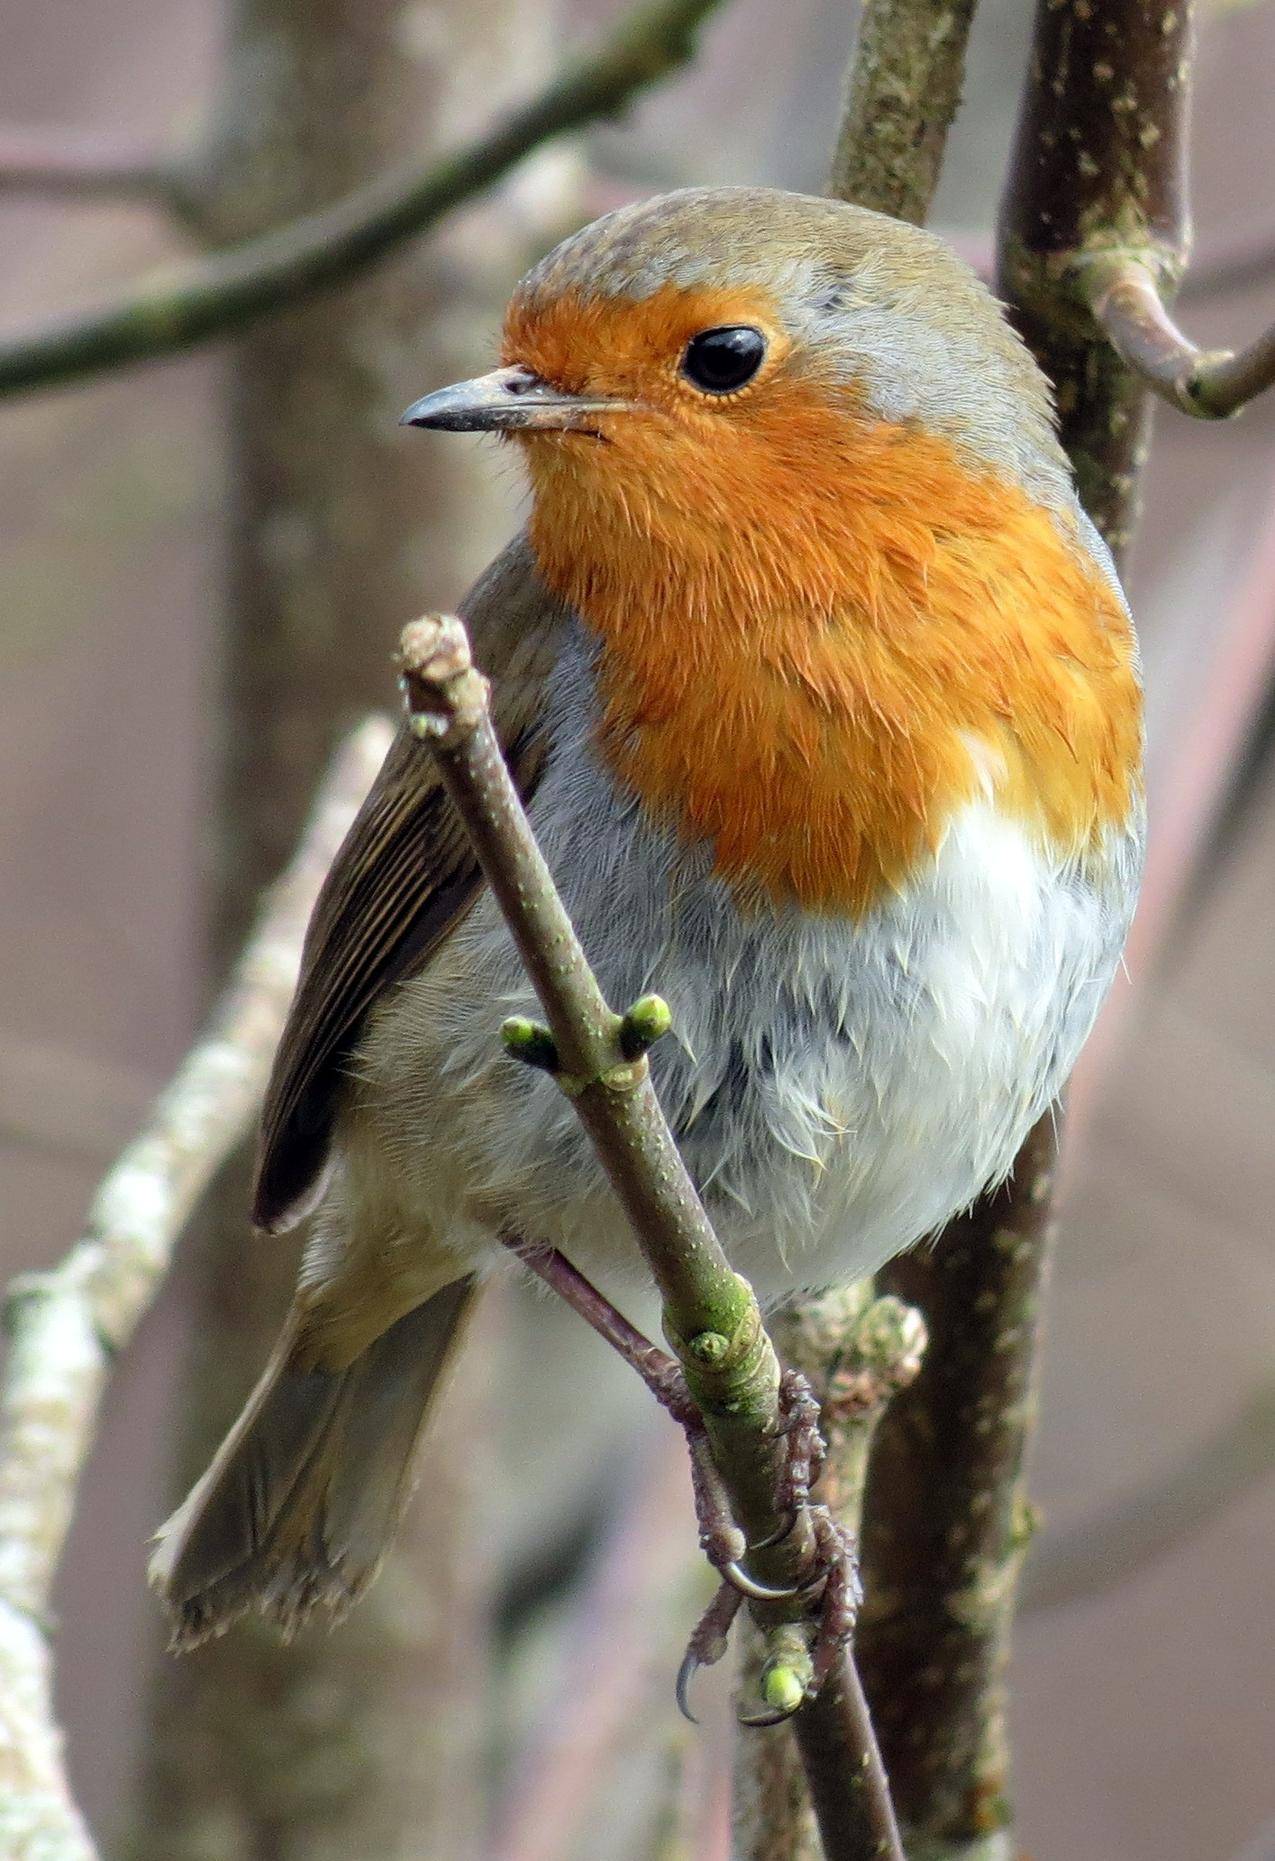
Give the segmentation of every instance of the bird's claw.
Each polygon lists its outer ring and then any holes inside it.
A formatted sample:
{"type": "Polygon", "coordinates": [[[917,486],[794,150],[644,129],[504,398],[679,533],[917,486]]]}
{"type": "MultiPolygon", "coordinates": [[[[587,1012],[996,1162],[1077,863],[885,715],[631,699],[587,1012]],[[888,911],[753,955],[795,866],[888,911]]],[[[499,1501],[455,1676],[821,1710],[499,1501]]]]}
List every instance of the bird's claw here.
{"type": "Polygon", "coordinates": [[[797,1708],[768,1708],[764,1710],[750,1713],[740,1712],[736,1713],[736,1722],[743,1727],[763,1729],[775,1727],[785,1722],[797,1708]]]}
{"type": "Polygon", "coordinates": [[[765,1703],[761,1710],[737,1714],[740,1724],[754,1729],[777,1725],[793,1715],[806,1699],[817,1697],[853,1632],[860,1596],[852,1539],[822,1506],[811,1509],[816,1551],[813,1569],[801,1589],[809,1592],[821,1586],[815,1623],[780,1623],[772,1633],[773,1649],[763,1669],[762,1685],[765,1703]]]}
{"type": "Polygon", "coordinates": [[[742,1602],[742,1593],[727,1582],[723,1582],[697,1624],[690,1638],[678,1672],[676,1687],[676,1700],[680,1712],[692,1724],[698,1723],[689,1706],[689,1688],[699,1667],[715,1665],[726,1652],[730,1628],[742,1602]]]}
{"type": "Polygon", "coordinates": [[[781,1431],[788,1436],[788,1450],[777,1502],[790,1522],[773,1542],[778,1542],[791,1528],[792,1522],[806,1505],[822,1470],[826,1456],[826,1445],[820,1423],[820,1406],[808,1379],[799,1372],[787,1368],[782,1374],[779,1393],[781,1431]]]}
{"type": "Polygon", "coordinates": [[[811,1696],[817,1695],[840,1655],[852,1638],[862,1595],[853,1540],[847,1528],[838,1523],[825,1509],[815,1512],[815,1526],[818,1560],[826,1575],[819,1605],[818,1627],[812,1651],[812,1668],[809,1689],[811,1696]]]}
{"type": "Polygon", "coordinates": [[[729,1502],[710,1453],[704,1424],[679,1373],[670,1365],[656,1391],[663,1405],[685,1430],[690,1453],[694,1496],[702,1548],[723,1581],[692,1635],[678,1671],[675,1694],[680,1712],[694,1724],[688,1696],[696,1671],[723,1658],[731,1625],[744,1597],[766,1604],[810,1596],[819,1618],[800,1660],[781,1662],[774,1675],[783,1699],[767,1701],[762,1711],[739,1715],[742,1725],[765,1726],[781,1723],[824,1683],[853,1627],[858,1594],[849,1538],[822,1507],[810,1505],[810,1491],[822,1468],[826,1450],[819,1424],[819,1405],[805,1376],[786,1370],[781,1380],[779,1429],[789,1444],[776,1501],[783,1521],[772,1535],[748,1546],[730,1516],[729,1502]],[[782,1544],[807,1508],[813,1522],[816,1554],[809,1570],[794,1583],[782,1587],[763,1583],[749,1572],[745,1560],[754,1553],[782,1544]]]}
{"type": "Polygon", "coordinates": [[[778,1587],[765,1585],[750,1575],[738,1558],[717,1565],[720,1575],[741,1596],[760,1601],[785,1600],[798,1596],[807,1585],[803,1583],[778,1587]]]}

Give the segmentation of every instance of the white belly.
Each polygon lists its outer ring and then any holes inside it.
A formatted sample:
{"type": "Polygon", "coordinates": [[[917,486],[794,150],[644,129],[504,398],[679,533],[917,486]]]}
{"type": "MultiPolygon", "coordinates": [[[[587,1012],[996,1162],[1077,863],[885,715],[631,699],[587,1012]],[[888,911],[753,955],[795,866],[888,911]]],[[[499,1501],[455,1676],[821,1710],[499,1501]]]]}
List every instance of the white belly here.
{"type": "MultiPolygon", "coordinates": [[[[659,1095],[731,1258],[765,1298],[864,1275],[947,1219],[1007,1172],[1024,1134],[1064,1083],[1113,976],[1136,889],[1138,828],[1119,838],[1097,879],[1048,866],[1019,827],[980,800],[955,819],[932,867],[860,925],[798,912],[742,917],[705,862],[615,803],[600,811],[595,777],[565,761],[539,792],[532,818],[602,985],[616,1007],[653,988],[669,1000],[676,1030],[652,1054],[659,1095]]],[[[484,897],[426,974],[393,995],[399,1054],[406,1016],[421,1060],[418,1082],[379,1066],[375,1024],[359,1060],[364,1106],[397,1164],[405,1225],[422,1218],[470,1264],[489,1253],[497,1221],[563,1247],[583,1270],[606,1281],[638,1257],[571,1108],[550,1080],[517,1067],[499,1052],[499,1020],[536,1007],[491,898],[484,897]]]]}

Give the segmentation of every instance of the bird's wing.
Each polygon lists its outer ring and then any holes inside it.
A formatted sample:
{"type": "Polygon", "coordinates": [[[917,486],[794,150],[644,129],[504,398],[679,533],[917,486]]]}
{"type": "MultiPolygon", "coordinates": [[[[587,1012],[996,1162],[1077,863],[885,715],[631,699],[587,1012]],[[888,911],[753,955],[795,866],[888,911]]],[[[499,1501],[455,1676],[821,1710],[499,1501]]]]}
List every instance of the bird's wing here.
{"type": "MultiPolygon", "coordinates": [[[[387,986],[420,969],[466,911],[481,888],[481,875],[463,827],[419,744],[403,729],[397,737],[331,868],[315,906],[305,940],[299,982],[278,1049],[264,1105],[253,1200],[253,1219],[264,1228],[284,1229],[308,1211],[321,1184],[344,1067],[371,1006],[387,986]]],[[[493,677],[493,718],[516,784],[525,799],[535,788],[546,756],[541,717],[545,686],[570,617],[540,583],[524,538],[504,550],[462,604],[478,664],[493,677]]]]}

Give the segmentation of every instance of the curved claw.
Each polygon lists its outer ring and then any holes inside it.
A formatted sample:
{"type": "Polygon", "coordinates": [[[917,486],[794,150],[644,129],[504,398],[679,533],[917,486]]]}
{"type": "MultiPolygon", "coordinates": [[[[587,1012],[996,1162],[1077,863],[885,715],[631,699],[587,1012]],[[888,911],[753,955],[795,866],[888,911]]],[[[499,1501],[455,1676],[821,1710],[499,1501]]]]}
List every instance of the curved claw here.
{"type": "Polygon", "coordinates": [[[792,1717],[797,1707],[785,1710],[769,1708],[753,1713],[736,1713],[737,1723],[748,1728],[767,1728],[776,1726],[785,1722],[792,1717]]]}
{"type": "Polygon", "coordinates": [[[702,1663],[693,1647],[688,1647],[679,1666],[675,1688],[675,1697],[679,1712],[690,1724],[698,1726],[699,1721],[689,1707],[689,1688],[694,1677],[702,1663]]]}
{"type": "Polygon", "coordinates": [[[762,1601],[792,1599],[801,1593],[802,1585],[778,1587],[772,1587],[760,1583],[747,1572],[740,1561],[734,1560],[720,1566],[720,1575],[742,1594],[752,1599],[762,1601]]]}
{"type": "Polygon", "coordinates": [[[785,1541],[791,1534],[795,1527],[798,1515],[797,1511],[793,1510],[788,1515],[786,1521],[771,1534],[759,1541],[748,1546],[746,1554],[774,1547],[785,1541]]]}

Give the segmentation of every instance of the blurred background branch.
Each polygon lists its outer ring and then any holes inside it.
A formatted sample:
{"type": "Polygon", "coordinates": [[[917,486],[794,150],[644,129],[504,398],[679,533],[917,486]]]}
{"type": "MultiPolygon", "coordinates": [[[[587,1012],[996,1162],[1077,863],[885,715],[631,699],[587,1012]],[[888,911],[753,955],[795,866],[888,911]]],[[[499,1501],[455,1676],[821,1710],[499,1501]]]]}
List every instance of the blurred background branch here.
{"type": "MultiPolygon", "coordinates": [[[[344,198],[179,272],[163,274],[96,311],[72,314],[0,343],[0,395],[57,384],[130,363],[172,354],[232,332],[365,271],[405,240],[422,236],[450,212],[491,186],[542,145],[599,118],[614,115],[637,94],[692,57],[697,28],[721,0],[644,0],[588,52],[568,61],[532,100],[510,106],[496,127],[425,161],[390,167],[344,198]]],[[[214,195],[221,183],[209,176],[214,195]]]]}
{"type": "Polygon", "coordinates": [[[10,128],[0,129],[0,192],[33,194],[73,200],[97,199],[142,201],[159,207],[182,219],[190,212],[192,202],[187,159],[167,156],[127,139],[78,133],[65,129],[10,128]]]}
{"type": "Polygon", "coordinates": [[[85,1861],[94,1851],[66,1785],[53,1705],[50,1597],[109,1372],[165,1275],[174,1246],[215,1172],[253,1124],[295,983],[302,938],[320,884],[384,756],[391,735],[384,721],[371,720],[353,736],[334,761],[292,865],[271,892],[207,1028],[158,1102],[145,1128],[104,1179],[89,1214],[85,1237],[57,1268],[13,1282],[4,1307],[10,1347],[0,1398],[0,1718],[3,1734],[0,1848],[12,1856],[38,1855],[45,1861],[85,1861]]]}

